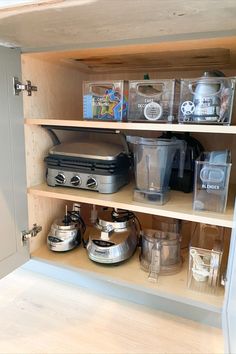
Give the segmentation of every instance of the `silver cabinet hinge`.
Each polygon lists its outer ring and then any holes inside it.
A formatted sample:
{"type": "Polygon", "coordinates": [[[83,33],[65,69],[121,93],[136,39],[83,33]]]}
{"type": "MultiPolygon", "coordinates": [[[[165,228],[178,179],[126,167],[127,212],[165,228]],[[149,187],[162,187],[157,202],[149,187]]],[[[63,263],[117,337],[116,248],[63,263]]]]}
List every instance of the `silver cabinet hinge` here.
{"type": "Polygon", "coordinates": [[[227,278],[226,273],[224,273],[221,275],[221,279],[220,284],[225,287],[227,282],[227,278]]]}
{"type": "Polygon", "coordinates": [[[33,86],[29,80],[26,80],[26,84],[22,84],[17,77],[14,77],[13,80],[13,85],[14,95],[18,95],[23,91],[27,91],[28,96],[30,96],[32,95],[32,91],[37,91],[37,86],[33,86]]]}
{"type": "Polygon", "coordinates": [[[21,233],[22,241],[23,243],[27,241],[29,239],[36,236],[38,233],[42,231],[42,227],[37,225],[38,224],[33,224],[33,228],[29,230],[23,230],[21,233]]]}

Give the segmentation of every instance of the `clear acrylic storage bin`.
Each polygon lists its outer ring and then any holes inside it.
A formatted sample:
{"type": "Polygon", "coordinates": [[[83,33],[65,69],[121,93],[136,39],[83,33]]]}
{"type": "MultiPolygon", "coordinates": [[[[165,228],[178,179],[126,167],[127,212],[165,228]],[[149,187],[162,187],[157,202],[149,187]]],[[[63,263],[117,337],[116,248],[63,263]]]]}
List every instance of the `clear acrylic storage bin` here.
{"type": "Polygon", "coordinates": [[[180,99],[178,119],[179,123],[219,124],[226,125],[230,125],[233,107],[235,86],[235,78],[213,77],[204,76],[198,79],[181,79],[180,92],[180,99]]]}
{"type": "Polygon", "coordinates": [[[201,154],[199,158],[195,162],[195,170],[194,193],[193,210],[203,210],[223,213],[226,207],[227,201],[229,182],[230,173],[231,169],[231,155],[229,150],[220,151],[206,152],[201,154]]]}
{"type": "Polygon", "coordinates": [[[83,84],[83,118],[86,120],[114,121],[125,121],[127,118],[127,114],[128,104],[127,100],[128,86],[128,82],[124,81],[84,81],[83,84]]]}
{"type": "Polygon", "coordinates": [[[216,294],[218,289],[220,285],[221,271],[221,266],[223,251],[223,244],[224,228],[216,226],[204,224],[197,224],[193,233],[189,253],[188,287],[196,291],[212,294],[216,294]]]}
{"type": "Polygon", "coordinates": [[[174,105],[175,91],[176,81],[168,79],[169,80],[149,80],[133,81],[129,81],[129,100],[128,117],[128,121],[137,122],[164,122],[169,123],[173,122],[174,118],[174,105]]]}

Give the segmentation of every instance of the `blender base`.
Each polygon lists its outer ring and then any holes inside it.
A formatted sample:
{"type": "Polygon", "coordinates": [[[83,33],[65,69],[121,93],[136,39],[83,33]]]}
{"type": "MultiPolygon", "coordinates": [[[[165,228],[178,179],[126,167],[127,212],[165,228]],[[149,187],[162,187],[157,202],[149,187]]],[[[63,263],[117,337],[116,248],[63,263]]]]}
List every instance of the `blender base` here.
{"type": "Polygon", "coordinates": [[[144,190],[134,189],[133,200],[135,201],[142,202],[146,203],[146,202],[154,204],[161,205],[166,204],[169,199],[169,191],[148,191],[144,190]]]}

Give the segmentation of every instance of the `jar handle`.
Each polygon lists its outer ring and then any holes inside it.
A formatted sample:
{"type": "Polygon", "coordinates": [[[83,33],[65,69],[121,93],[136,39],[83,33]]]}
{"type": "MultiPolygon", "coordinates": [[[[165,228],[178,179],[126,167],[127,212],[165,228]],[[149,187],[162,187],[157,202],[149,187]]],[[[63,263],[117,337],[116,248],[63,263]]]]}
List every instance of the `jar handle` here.
{"type": "Polygon", "coordinates": [[[149,272],[148,279],[153,282],[157,282],[158,276],[160,272],[161,264],[161,243],[160,241],[156,241],[153,246],[151,252],[151,262],[149,266],[149,272]]]}
{"type": "Polygon", "coordinates": [[[184,172],[185,162],[186,154],[186,150],[187,146],[185,141],[184,140],[180,140],[179,142],[180,146],[179,145],[180,155],[180,159],[178,173],[178,177],[183,178],[184,172]]]}

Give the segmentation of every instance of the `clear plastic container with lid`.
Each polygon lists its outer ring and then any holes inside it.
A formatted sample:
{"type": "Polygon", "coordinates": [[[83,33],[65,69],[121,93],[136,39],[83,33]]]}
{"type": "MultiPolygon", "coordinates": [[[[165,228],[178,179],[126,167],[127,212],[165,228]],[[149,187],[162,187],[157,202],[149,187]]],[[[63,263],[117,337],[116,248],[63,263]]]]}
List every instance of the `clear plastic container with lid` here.
{"type": "Polygon", "coordinates": [[[199,292],[212,293],[212,294],[216,293],[220,285],[221,267],[223,251],[223,246],[224,228],[217,226],[198,223],[200,224],[196,224],[191,240],[189,256],[188,287],[199,292]]]}
{"type": "Polygon", "coordinates": [[[156,204],[165,204],[168,200],[169,184],[173,160],[175,155],[178,150],[180,151],[179,177],[183,177],[184,164],[185,160],[185,148],[186,146],[184,141],[173,138],[174,139],[167,139],[155,138],[157,139],[130,136],[127,137],[127,141],[133,144],[134,150],[134,163],[136,186],[134,193],[134,200],[142,202],[148,202],[156,204]]]}
{"type": "Polygon", "coordinates": [[[231,122],[232,113],[234,102],[234,95],[236,78],[219,77],[218,75],[223,73],[215,71],[211,72],[205,72],[202,77],[195,79],[181,79],[180,92],[180,99],[178,119],[179,123],[206,124],[216,124],[229,125],[231,122]]]}
{"type": "Polygon", "coordinates": [[[114,81],[109,80],[107,81],[83,81],[83,118],[86,120],[116,121],[125,121],[127,118],[127,114],[128,104],[127,100],[128,82],[120,80],[114,81]]]}
{"type": "Polygon", "coordinates": [[[175,119],[174,115],[175,91],[176,81],[173,79],[169,79],[167,80],[143,80],[139,81],[133,80],[129,81],[129,96],[128,121],[137,122],[160,122],[172,123],[175,119]]]}
{"type": "Polygon", "coordinates": [[[193,210],[203,210],[223,213],[226,207],[227,201],[229,182],[230,173],[231,169],[231,155],[229,150],[218,151],[206,152],[202,153],[199,158],[195,162],[195,172],[194,193],[193,210]]]}

